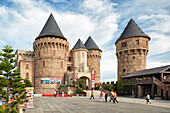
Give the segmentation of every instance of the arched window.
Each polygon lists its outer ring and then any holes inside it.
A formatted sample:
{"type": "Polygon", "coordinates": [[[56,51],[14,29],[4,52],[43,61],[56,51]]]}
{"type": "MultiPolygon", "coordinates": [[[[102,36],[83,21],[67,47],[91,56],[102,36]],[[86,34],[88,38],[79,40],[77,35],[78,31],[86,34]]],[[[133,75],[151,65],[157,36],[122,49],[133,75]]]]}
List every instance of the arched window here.
{"type": "Polygon", "coordinates": [[[26,69],[29,69],[29,64],[26,64],[26,69]]]}
{"type": "Polygon", "coordinates": [[[55,56],[55,52],[57,51],[53,50],[53,56],[55,56]]]}
{"type": "Polygon", "coordinates": [[[40,51],[38,51],[38,57],[40,57],[40,51]]]}
{"type": "Polygon", "coordinates": [[[29,73],[26,73],[26,78],[29,78],[29,73]]]}
{"type": "Polygon", "coordinates": [[[42,63],[43,67],[47,66],[46,65],[46,60],[42,60],[43,65],[42,63]]]}

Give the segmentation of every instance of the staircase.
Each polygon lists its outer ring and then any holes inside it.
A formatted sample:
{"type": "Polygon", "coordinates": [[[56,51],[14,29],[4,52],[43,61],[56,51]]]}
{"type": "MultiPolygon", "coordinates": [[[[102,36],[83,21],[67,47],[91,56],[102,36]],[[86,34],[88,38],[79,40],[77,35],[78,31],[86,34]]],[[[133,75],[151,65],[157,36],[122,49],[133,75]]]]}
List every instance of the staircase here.
{"type": "Polygon", "coordinates": [[[168,86],[156,78],[154,76],[154,81],[153,79],[154,84],[155,84],[161,88],[162,89],[168,91],[168,86]]]}

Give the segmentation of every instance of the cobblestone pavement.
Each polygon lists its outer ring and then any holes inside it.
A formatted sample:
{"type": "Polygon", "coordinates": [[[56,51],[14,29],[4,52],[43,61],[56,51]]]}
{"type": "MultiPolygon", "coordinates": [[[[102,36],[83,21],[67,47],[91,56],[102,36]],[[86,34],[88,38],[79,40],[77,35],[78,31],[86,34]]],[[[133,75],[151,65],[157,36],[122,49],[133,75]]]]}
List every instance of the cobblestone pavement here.
{"type": "MultiPolygon", "coordinates": [[[[67,98],[69,97],[63,97],[58,98],[50,97],[35,97],[35,108],[33,109],[29,109],[25,112],[23,113],[170,113],[170,105],[169,107],[155,106],[151,104],[152,105],[147,104],[149,105],[138,103],[132,103],[134,102],[129,100],[132,100],[127,98],[126,99],[119,97],[121,98],[117,98],[120,100],[118,104],[114,104],[111,102],[99,102],[99,98],[93,99],[95,100],[90,100],[89,98],[77,97],[67,98]],[[129,101],[131,102],[128,102],[129,101]]],[[[136,102],[137,100],[133,101],[136,102]]]]}

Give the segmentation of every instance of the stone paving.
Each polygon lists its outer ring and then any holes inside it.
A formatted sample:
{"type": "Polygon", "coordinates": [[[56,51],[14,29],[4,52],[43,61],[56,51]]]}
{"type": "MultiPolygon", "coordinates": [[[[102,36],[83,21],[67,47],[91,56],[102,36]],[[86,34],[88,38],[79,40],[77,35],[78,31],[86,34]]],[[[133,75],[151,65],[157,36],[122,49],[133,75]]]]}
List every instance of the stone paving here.
{"type": "MultiPolygon", "coordinates": [[[[118,104],[114,104],[111,102],[106,102],[108,103],[103,102],[99,102],[99,98],[93,99],[95,100],[90,100],[89,98],[83,97],[62,97],[58,98],[50,97],[35,97],[35,108],[33,109],[29,109],[25,112],[23,113],[114,113],[112,112],[117,113],[169,113],[170,111],[170,106],[168,108],[168,105],[170,105],[170,102],[168,100],[167,103],[168,103],[166,107],[158,106],[163,104],[161,103],[156,106],[154,106],[154,104],[149,105],[151,104],[146,105],[144,99],[140,102],[139,100],[135,100],[131,98],[126,98],[120,97],[118,98],[119,102],[118,104]],[[134,103],[137,102],[139,103],[134,103]]],[[[154,103],[154,101],[151,102],[154,103]]]]}

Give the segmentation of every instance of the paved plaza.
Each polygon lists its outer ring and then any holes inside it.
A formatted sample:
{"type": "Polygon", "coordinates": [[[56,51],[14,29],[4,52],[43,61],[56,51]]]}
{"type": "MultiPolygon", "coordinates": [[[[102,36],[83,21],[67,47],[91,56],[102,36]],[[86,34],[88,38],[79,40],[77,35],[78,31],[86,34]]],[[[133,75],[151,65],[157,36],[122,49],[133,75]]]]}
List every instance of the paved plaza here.
{"type": "Polygon", "coordinates": [[[83,97],[62,97],[58,98],[50,97],[35,97],[35,108],[33,109],[29,109],[25,112],[23,113],[169,113],[170,111],[170,102],[168,101],[162,101],[161,99],[160,103],[157,101],[152,101],[152,104],[150,105],[146,105],[144,99],[137,99],[129,98],[119,97],[119,102],[118,104],[114,104],[111,102],[109,103],[108,101],[107,103],[103,102],[99,102],[99,98],[93,99],[95,100],[90,100],[89,98],[83,97]],[[165,105],[164,107],[160,105],[165,105]]]}

